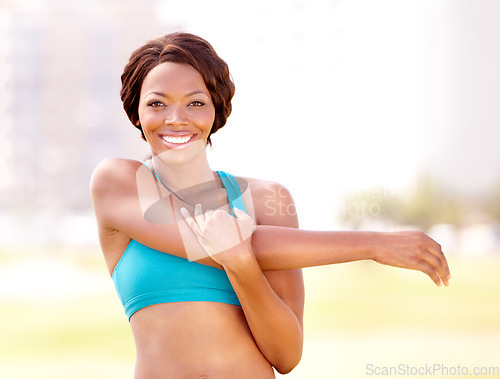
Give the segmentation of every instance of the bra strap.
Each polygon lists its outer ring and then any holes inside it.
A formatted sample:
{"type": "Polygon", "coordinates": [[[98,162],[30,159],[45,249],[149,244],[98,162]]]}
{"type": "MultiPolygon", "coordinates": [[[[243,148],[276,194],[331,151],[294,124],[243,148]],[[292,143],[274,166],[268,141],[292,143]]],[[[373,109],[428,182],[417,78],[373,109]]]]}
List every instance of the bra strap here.
{"type": "Polygon", "coordinates": [[[246,212],[247,213],[241,197],[242,196],[240,188],[234,176],[223,171],[217,171],[218,174],[226,190],[231,210],[232,215],[234,216],[233,207],[235,207],[246,212]]]}

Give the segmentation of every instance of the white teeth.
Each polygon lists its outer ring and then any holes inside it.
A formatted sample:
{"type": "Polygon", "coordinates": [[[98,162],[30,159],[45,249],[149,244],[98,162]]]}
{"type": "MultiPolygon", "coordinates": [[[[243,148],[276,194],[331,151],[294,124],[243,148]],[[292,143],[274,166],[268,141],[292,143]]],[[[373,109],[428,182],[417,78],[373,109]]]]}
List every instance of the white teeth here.
{"type": "Polygon", "coordinates": [[[185,143],[191,139],[192,135],[184,136],[167,136],[163,135],[165,136],[161,136],[164,140],[170,143],[179,144],[185,143]]]}

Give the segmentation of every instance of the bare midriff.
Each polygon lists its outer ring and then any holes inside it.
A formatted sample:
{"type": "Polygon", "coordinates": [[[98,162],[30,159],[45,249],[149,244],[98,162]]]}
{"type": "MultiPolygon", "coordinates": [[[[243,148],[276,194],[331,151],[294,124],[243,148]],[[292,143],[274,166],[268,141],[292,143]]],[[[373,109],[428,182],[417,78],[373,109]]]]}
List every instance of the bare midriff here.
{"type": "Polygon", "coordinates": [[[142,309],[132,315],[130,322],[134,336],[137,353],[135,379],[202,378],[210,379],[241,378],[257,378],[266,379],[275,377],[272,367],[257,347],[240,306],[210,302],[180,302],[153,305],[142,309]]]}

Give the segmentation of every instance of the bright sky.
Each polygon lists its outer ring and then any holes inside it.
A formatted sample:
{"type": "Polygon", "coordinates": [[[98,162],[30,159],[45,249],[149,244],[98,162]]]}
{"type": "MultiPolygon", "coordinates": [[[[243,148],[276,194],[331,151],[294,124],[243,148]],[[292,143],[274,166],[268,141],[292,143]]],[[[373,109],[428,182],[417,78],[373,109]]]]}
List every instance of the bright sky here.
{"type": "MultiPolygon", "coordinates": [[[[237,174],[279,181],[291,190],[299,207],[303,227],[330,228],[335,210],[348,192],[374,189],[391,193],[404,193],[412,188],[418,175],[428,171],[449,187],[466,191],[482,191],[500,180],[500,115],[497,110],[500,97],[500,24],[497,19],[500,12],[500,2],[496,0],[377,0],[256,0],[244,3],[227,0],[200,1],[159,0],[156,10],[158,20],[169,28],[190,31],[209,40],[229,65],[236,84],[233,112],[226,127],[213,137],[214,146],[211,156],[213,167],[237,174]]],[[[23,0],[23,4],[40,10],[44,9],[42,0],[23,0]]],[[[138,36],[145,31],[136,26],[138,36]]]]}
{"type": "Polygon", "coordinates": [[[250,1],[246,6],[230,1],[220,1],[215,3],[166,1],[160,9],[166,21],[175,21],[185,25],[185,29],[205,37],[228,63],[236,83],[237,92],[234,101],[234,110],[226,128],[213,138],[214,146],[211,156],[213,166],[243,175],[279,181],[292,191],[303,219],[308,219],[306,227],[330,227],[332,219],[332,208],[343,192],[368,186],[405,187],[412,179],[419,163],[419,153],[415,148],[417,138],[415,113],[416,89],[415,48],[416,42],[414,6],[412,2],[388,1],[379,2],[365,1],[250,1]]]}
{"type": "Polygon", "coordinates": [[[412,188],[418,174],[429,171],[450,186],[466,190],[488,188],[500,175],[500,152],[498,148],[500,116],[496,110],[500,99],[500,52],[500,25],[496,19],[500,9],[499,1],[401,0],[285,0],[238,2],[228,0],[192,1],[163,0],[156,9],[159,20],[171,28],[183,29],[200,35],[210,41],[229,65],[236,84],[233,112],[226,127],[213,137],[214,147],[210,155],[213,167],[237,174],[278,181],[288,187],[294,196],[304,228],[331,228],[344,194],[355,191],[376,189],[388,193],[402,193],[412,188]]]}

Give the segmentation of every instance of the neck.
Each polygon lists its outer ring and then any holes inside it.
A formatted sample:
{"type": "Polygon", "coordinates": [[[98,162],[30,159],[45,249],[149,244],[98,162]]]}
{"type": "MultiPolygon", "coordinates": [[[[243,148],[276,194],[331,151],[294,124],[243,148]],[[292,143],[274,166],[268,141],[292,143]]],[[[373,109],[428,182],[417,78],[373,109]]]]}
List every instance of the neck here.
{"type": "Polygon", "coordinates": [[[153,154],[152,161],[154,170],[162,182],[170,189],[175,192],[181,191],[188,188],[207,182],[214,180],[214,174],[209,164],[206,153],[198,155],[196,158],[185,162],[165,162],[161,155],[153,154]]]}

